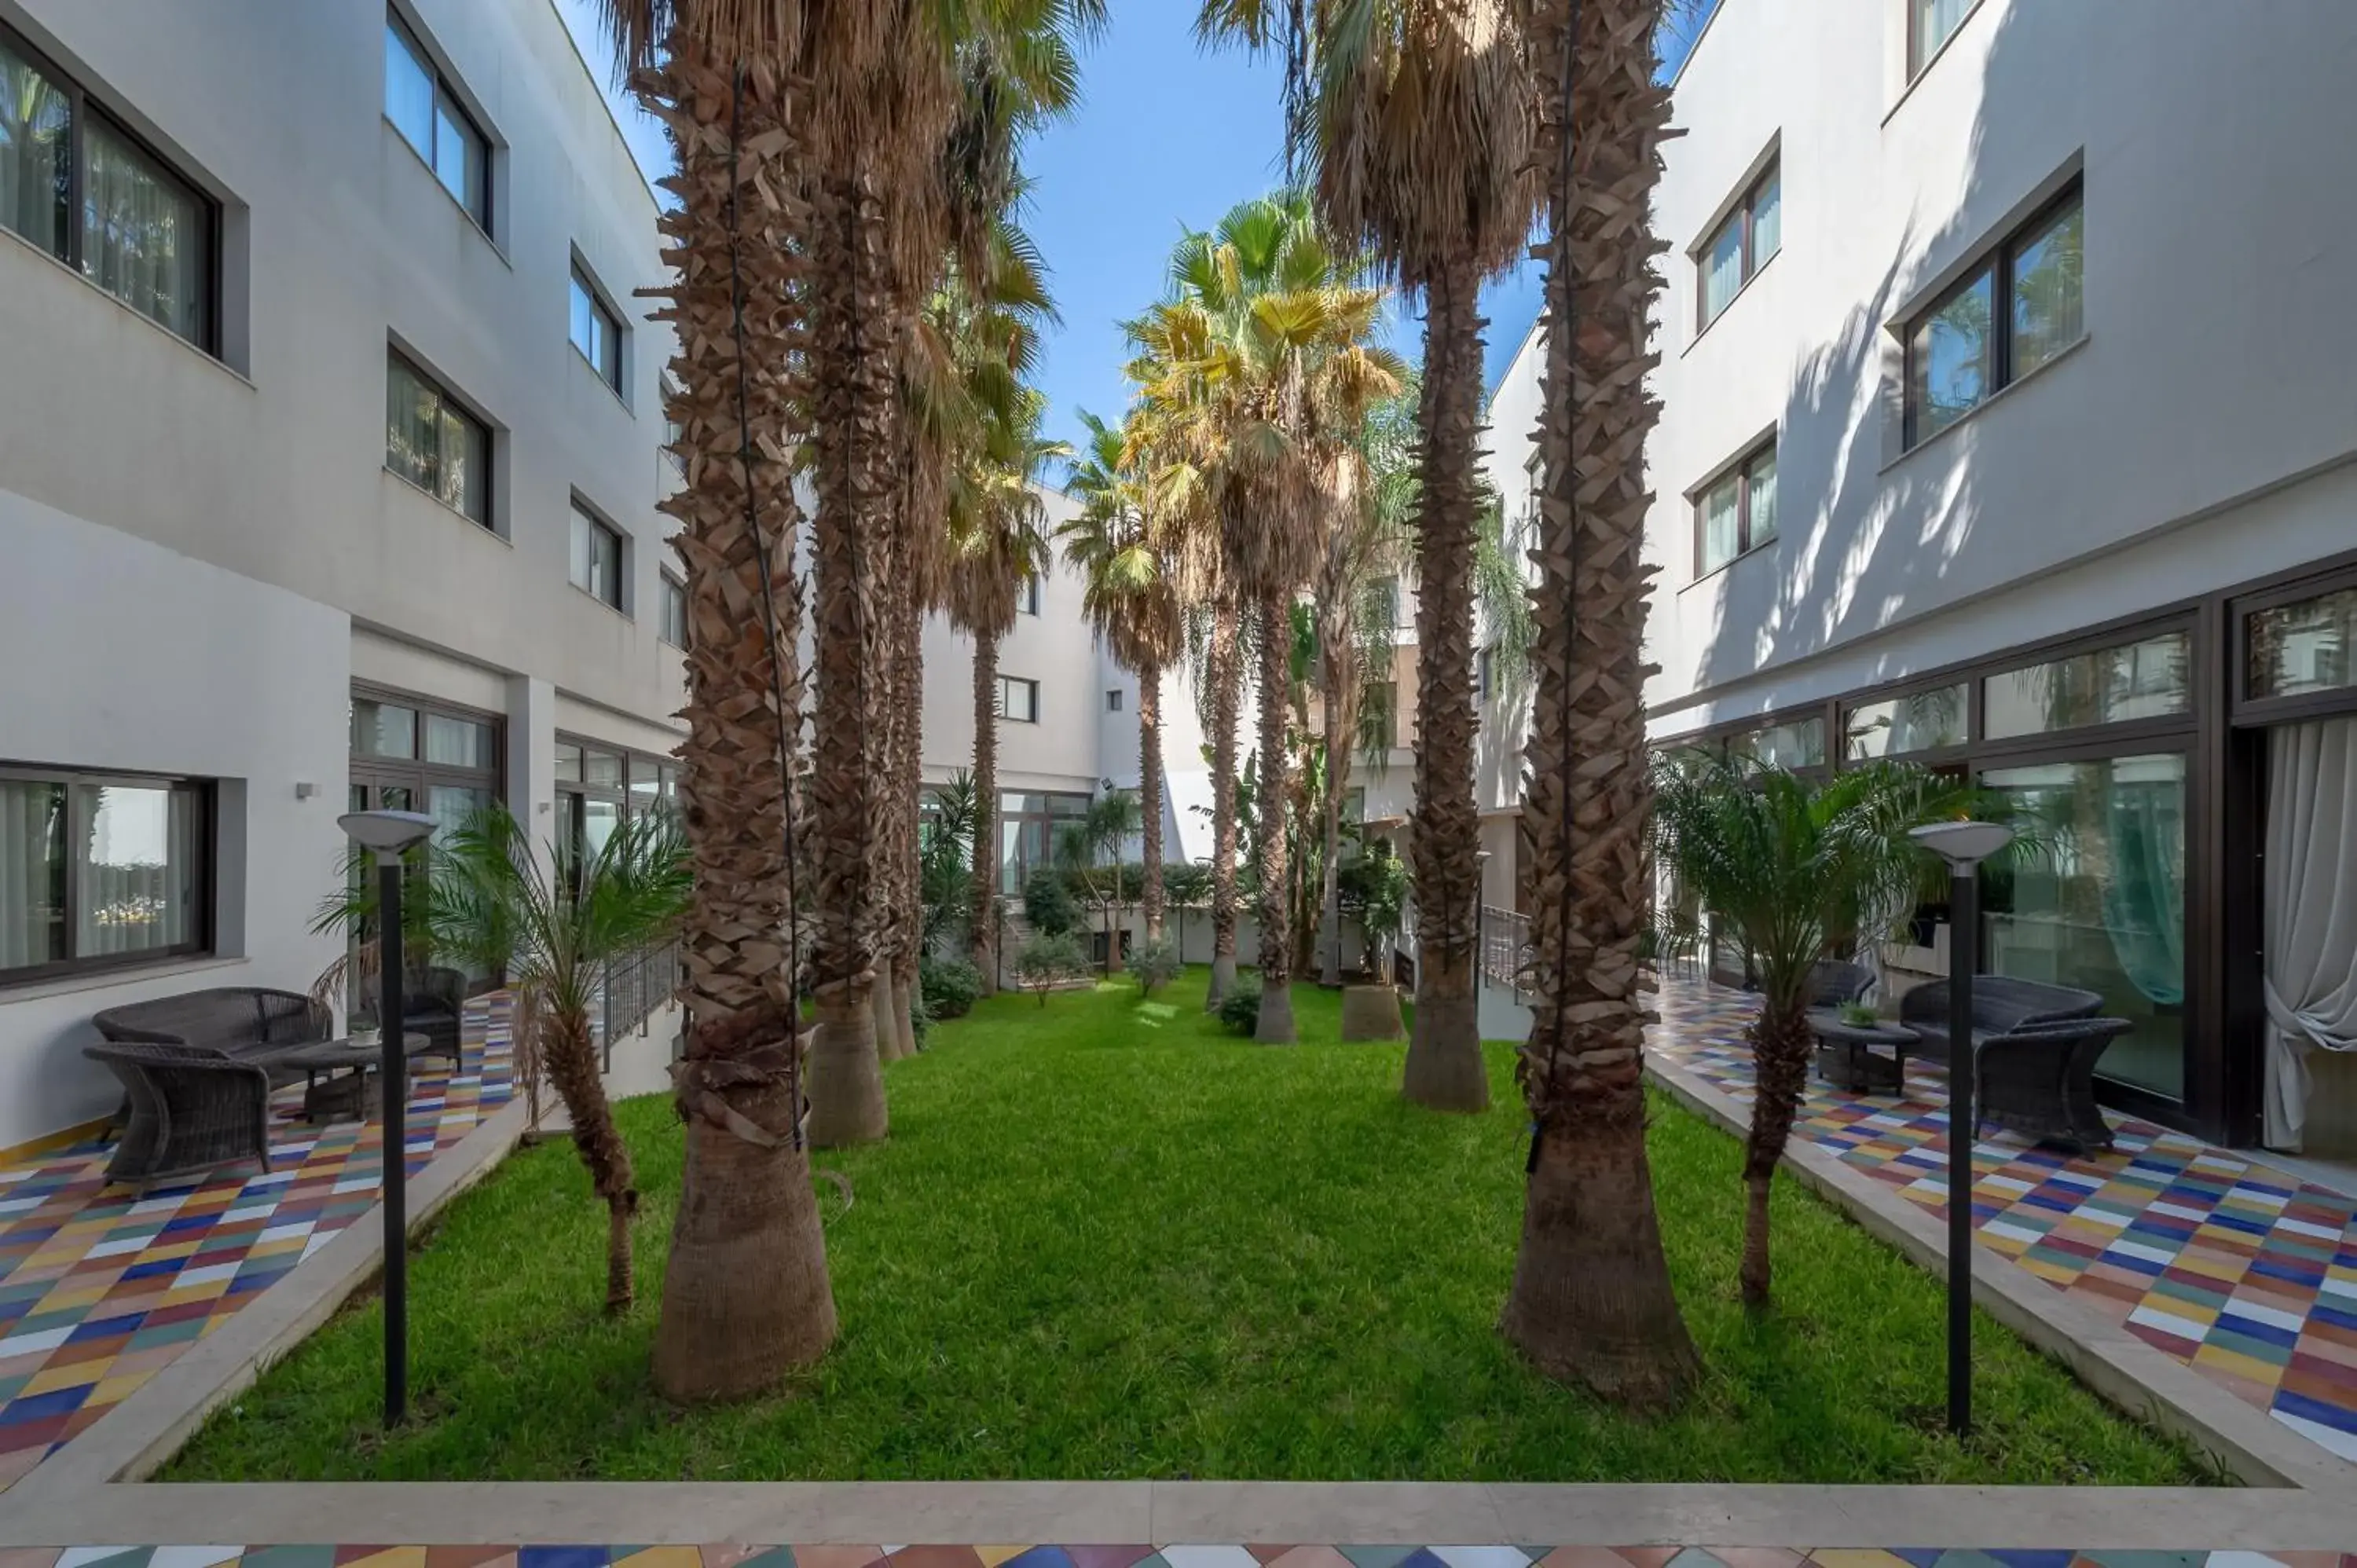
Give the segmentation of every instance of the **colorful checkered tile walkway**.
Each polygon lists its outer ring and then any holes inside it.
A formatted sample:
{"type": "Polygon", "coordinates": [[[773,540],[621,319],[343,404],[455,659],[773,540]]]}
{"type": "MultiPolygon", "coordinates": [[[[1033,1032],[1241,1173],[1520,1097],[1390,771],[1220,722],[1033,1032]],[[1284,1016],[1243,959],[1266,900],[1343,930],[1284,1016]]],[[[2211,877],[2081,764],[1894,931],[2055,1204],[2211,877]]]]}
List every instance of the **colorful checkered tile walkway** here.
{"type": "MultiPolygon", "coordinates": [[[[1975,1144],[1975,1219],[1984,1244],[2126,1325],[2142,1339],[2202,1372],[2341,1458],[2357,1462],[2357,1201],[2150,1122],[2114,1116],[2115,1150],[2075,1157],[1996,1132],[1975,1144]]],[[[1910,1059],[1903,1095],[1874,1096],[1836,1090],[1813,1077],[1795,1132],[1931,1209],[1944,1212],[1947,1125],[1944,1071],[1910,1059]]],[[[1652,1048],[1745,1102],[1754,1079],[1745,1034],[1756,1006],[1751,997],[1699,982],[1665,980],[1652,1048]]]]}
{"type": "MultiPolygon", "coordinates": [[[[280,1092],[269,1173],[242,1168],[202,1183],[156,1188],[143,1196],[104,1181],[105,1146],[95,1142],[0,1168],[0,1492],[372,1207],[382,1180],[381,1125],[346,1121],[316,1127],[298,1119],[301,1085],[280,1092]]],[[[511,1096],[507,1008],[469,1008],[462,1027],[462,1059],[424,1058],[417,1065],[410,1108],[407,1165],[414,1174],[511,1096]]]]}
{"type": "Polygon", "coordinates": [[[2085,1552],[1923,1548],[1805,1550],[1770,1547],[1386,1546],[1175,1544],[1161,1547],[1102,1545],[906,1546],[856,1545],[651,1547],[584,1545],[433,1547],[314,1546],[230,1546],[100,1547],[0,1551],[0,1568],[1799,1568],[1810,1563],[1826,1568],[2357,1568],[2357,1555],[2330,1552],[2085,1552]]]}

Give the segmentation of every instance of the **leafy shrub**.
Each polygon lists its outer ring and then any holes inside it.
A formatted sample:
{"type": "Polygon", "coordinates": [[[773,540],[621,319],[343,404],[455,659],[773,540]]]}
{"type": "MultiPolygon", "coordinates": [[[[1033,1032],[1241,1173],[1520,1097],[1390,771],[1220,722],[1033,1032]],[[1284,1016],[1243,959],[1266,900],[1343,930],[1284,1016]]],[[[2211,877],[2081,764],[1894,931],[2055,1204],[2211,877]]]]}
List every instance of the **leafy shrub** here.
{"type": "Polygon", "coordinates": [[[1256,1030],[1263,989],[1258,974],[1243,974],[1239,977],[1235,989],[1219,1004],[1218,1015],[1222,1025],[1232,1033],[1250,1036],[1256,1030]]]}
{"type": "Polygon", "coordinates": [[[1081,912],[1064,878],[1058,872],[1043,867],[1033,871],[1026,880],[1023,895],[1025,919],[1035,933],[1047,936],[1061,936],[1077,929],[1081,922],[1081,912]]]}
{"type": "Polygon", "coordinates": [[[914,1044],[918,1049],[925,1049],[931,1027],[935,1019],[920,983],[910,997],[910,1027],[914,1044]]]}
{"type": "Polygon", "coordinates": [[[924,1005],[932,1019],[944,1020],[963,1016],[982,993],[985,983],[981,972],[971,962],[957,959],[941,960],[926,956],[920,963],[920,989],[924,1005]]]}
{"type": "Polygon", "coordinates": [[[1089,956],[1079,941],[1069,933],[1043,933],[1035,934],[1017,953],[1014,966],[1019,985],[1037,993],[1044,1008],[1048,992],[1060,983],[1085,974],[1092,965],[1089,956]]]}
{"type": "Polygon", "coordinates": [[[1166,938],[1140,943],[1129,950],[1126,965],[1129,973],[1139,982],[1142,994],[1150,996],[1155,988],[1176,978],[1183,967],[1175,944],[1166,938]]]}

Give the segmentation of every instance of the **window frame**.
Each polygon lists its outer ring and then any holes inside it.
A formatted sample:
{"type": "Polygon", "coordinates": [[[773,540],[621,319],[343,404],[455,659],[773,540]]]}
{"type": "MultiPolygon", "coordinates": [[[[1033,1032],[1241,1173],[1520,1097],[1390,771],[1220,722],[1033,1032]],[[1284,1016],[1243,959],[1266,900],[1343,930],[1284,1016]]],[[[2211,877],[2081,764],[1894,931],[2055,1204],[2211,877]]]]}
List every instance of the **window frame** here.
{"type": "Polygon", "coordinates": [[[576,591],[623,616],[630,617],[627,590],[630,550],[628,533],[576,494],[569,502],[567,553],[567,579],[576,591]],[[600,535],[613,546],[611,598],[574,577],[573,542],[576,519],[593,530],[591,572],[594,578],[597,564],[595,546],[600,535]]]}
{"type": "Polygon", "coordinates": [[[2072,208],[2081,209],[2083,237],[2083,178],[2075,176],[1995,241],[1975,252],[1961,273],[1930,300],[1900,321],[1902,431],[1901,452],[1910,452],[1968,419],[2020,380],[2059,361],[2085,336],[2083,271],[2082,280],[2080,338],[2060,348],[2043,362],[2026,372],[2017,371],[2012,315],[2015,299],[2015,265],[2025,244],[2041,238],[2072,208]],[[1918,334],[1931,320],[1986,277],[1990,291],[1987,383],[1979,398],[1933,432],[1921,431],[1922,407],[1918,387],[1918,334]]]}
{"type": "Polygon", "coordinates": [[[167,334],[215,360],[222,359],[223,273],[223,217],[221,205],[208,189],[91,92],[73,73],[65,70],[25,36],[0,19],[0,40],[67,101],[68,209],[62,254],[3,224],[0,231],[59,263],[92,288],[167,334]],[[149,166],[150,174],[191,198],[203,228],[198,245],[199,331],[191,338],[102,285],[86,269],[85,209],[89,155],[85,127],[94,118],[149,166]]]}
{"type": "Polygon", "coordinates": [[[1754,470],[1761,458],[1779,459],[1779,436],[1773,434],[1747,448],[1736,458],[1719,467],[1688,493],[1692,515],[1693,582],[1698,582],[1778,542],[1781,525],[1762,538],[1752,538],[1752,493],[1754,470]],[[1706,564],[1705,544],[1708,496],[1731,478],[1737,485],[1737,549],[1723,561],[1706,564]]]}
{"type": "Polygon", "coordinates": [[[1980,8],[1979,0],[1973,0],[1958,16],[1954,26],[1941,38],[1926,47],[1920,25],[1922,0],[1900,0],[1906,11],[1907,83],[1910,86],[1924,74],[1963,31],[1980,8]]]}
{"type": "Polygon", "coordinates": [[[1038,725],[1040,721],[1040,682],[1038,679],[1002,674],[997,677],[999,682],[996,715],[1000,722],[1038,725]],[[1017,686],[1027,687],[1029,698],[1029,714],[1028,717],[1016,717],[1008,712],[1008,696],[1011,690],[1017,686]]]}
{"type": "Polygon", "coordinates": [[[609,301],[606,292],[576,252],[572,262],[568,287],[567,340],[577,355],[627,406],[625,360],[627,332],[619,313],[609,301]],[[593,324],[606,334],[611,344],[611,366],[600,365],[572,334],[572,294],[576,290],[587,300],[593,324]]]}
{"type": "MultiPolygon", "coordinates": [[[[216,950],[219,846],[219,791],[217,779],[178,774],[145,774],[120,769],[81,769],[11,762],[0,763],[0,779],[64,786],[70,834],[77,824],[79,790],[85,786],[167,789],[175,794],[187,793],[195,798],[199,825],[193,844],[197,892],[189,940],[169,946],[126,953],[69,957],[37,964],[0,970],[0,993],[63,978],[153,968],[213,956],[216,950]]],[[[70,947],[77,940],[86,868],[69,844],[62,918],[70,947]]]]}
{"type": "Polygon", "coordinates": [[[1710,226],[1692,253],[1696,268],[1696,333],[1706,329],[1730,308],[1763,266],[1781,252],[1781,149],[1770,154],[1727,209],[1710,226]],[[1708,310],[1708,258],[1731,222],[1740,222],[1741,239],[1737,287],[1716,313],[1708,310]],[[1757,210],[1760,196],[1771,181],[1778,185],[1780,218],[1777,248],[1764,256],[1757,256],[1757,210]]]}
{"type": "Polygon", "coordinates": [[[1037,618],[1042,614],[1042,588],[1040,577],[1035,574],[1025,576],[1017,587],[1017,613],[1037,618]]]}
{"type": "Polygon", "coordinates": [[[1125,713],[1125,693],[1123,688],[1111,688],[1106,690],[1106,699],[1105,711],[1109,713],[1125,713]]]}
{"type": "Polygon", "coordinates": [[[445,69],[437,53],[425,46],[423,29],[412,22],[397,6],[388,5],[385,11],[387,32],[399,32],[414,59],[432,81],[436,115],[435,148],[420,150],[391,113],[392,104],[380,99],[381,117],[426,168],[437,186],[460,208],[488,239],[495,239],[494,213],[496,209],[494,153],[497,145],[472,107],[457,88],[452,74],[445,69]],[[439,149],[439,111],[447,104],[465,131],[470,134],[480,157],[482,177],[479,212],[444,181],[436,159],[439,149]]]}
{"type": "MultiPolygon", "coordinates": [[[[389,382],[394,363],[404,366],[412,376],[436,394],[439,412],[453,412],[479,431],[483,445],[483,514],[479,519],[448,502],[438,490],[427,487],[393,466],[392,428],[388,414],[383,470],[443,508],[495,536],[500,536],[500,517],[496,497],[497,427],[469,403],[455,394],[444,380],[425,369],[395,342],[387,344],[387,374],[389,382]]],[[[436,421],[437,475],[442,460],[440,446],[442,425],[439,417],[436,421]]]]}
{"type": "Polygon", "coordinates": [[[664,644],[684,652],[691,647],[687,609],[687,589],[683,578],[666,567],[658,570],[662,595],[658,622],[658,639],[664,644]]]}

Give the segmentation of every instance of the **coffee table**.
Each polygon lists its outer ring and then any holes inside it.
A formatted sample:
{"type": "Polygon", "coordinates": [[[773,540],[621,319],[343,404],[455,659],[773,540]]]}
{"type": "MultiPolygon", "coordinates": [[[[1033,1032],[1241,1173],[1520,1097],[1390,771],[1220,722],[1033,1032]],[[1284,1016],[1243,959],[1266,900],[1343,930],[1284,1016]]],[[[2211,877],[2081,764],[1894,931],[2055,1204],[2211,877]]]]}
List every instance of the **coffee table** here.
{"type": "Polygon", "coordinates": [[[1921,1042],[1917,1030],[1891,1023],[1855,1024],[1845,1021],[1835,1010],[1810,1010],[1807,1022],[1820,1042],[1815,1062],[1820,1076],[1836,1087],[1860,1093],[1900,1093],[1904,1082],[1903,1062],[1908,1048],[1921,1042]],[[1893,1047],[1893,1055],[1888,1059],[1872,1050],[1875,1046],[1893,1047]]]}
{"type": "MultiPolygon", "coordinates": [[[[348,1117],[364,1120],[382,1113],[382,1096],[372,1076],[381,1078],[384,1046],[381,1038],[364,1043],[344,1038],[304,1046],[272,1058],[273,1068],[300,1069],[307,1074],[303,1113],[307,1122],[324,1122],[348,1117]]],[[[412,1031],[402,1036],[404,1067],[408,1059],[435,1049],[429,1035],[412,1031]]],[[[404,1097],[406,1101],[408,1073],[404,1071],[404,1097]]]]}

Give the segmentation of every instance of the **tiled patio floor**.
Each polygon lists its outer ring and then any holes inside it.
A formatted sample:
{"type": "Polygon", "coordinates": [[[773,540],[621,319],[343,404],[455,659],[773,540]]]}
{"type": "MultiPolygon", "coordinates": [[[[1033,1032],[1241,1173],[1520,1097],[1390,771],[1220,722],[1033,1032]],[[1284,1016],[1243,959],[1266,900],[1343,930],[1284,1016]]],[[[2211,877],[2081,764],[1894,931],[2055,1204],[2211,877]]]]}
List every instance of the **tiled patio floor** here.
{"type": "MultiPolygon", "coordinates": [[[[1975,1147],[1975,1218],[1984,1244],[2127,1326],[2140,1338],[2203,1373],[2341,1458],[2357,1462],[2357,1201],[2176,1132],[2112,1113],[2118,1148],[2076,1158],[1994,1131],[1975,1147]]],[[[1903,1096],[1870,1096],[1833,1089],[1813,1076],[1796,1133],[1929,1208],[1944,1213],[1947,1130],[1945,1072],[1910,1060],[1903,1096]]],[[[1653,1048],[1741,1101],[1750,1098],[1753,1073],[1744,1036],[1755,1005],[1749,995],[1674,977],[1664,982],[1653,1048]]]]}
{"type": "MultiPolygon", "coordinates": [[[[273,1123],[273,1169],[136,1194],[104,1182],[105,1148],[93,1143],[0,1168],[0,1492],[6,1488],[375,1204],[382,1171],[381,1125],[347,1121],[317,1127],[283,1114],[273,1123]]],[[[455,1069],[440,1057],[419,1061],[410,1107],[408,1168],[414,1174],[511,1096],[506,1010],[469,1007],[462,1027],[463,1058],[455,1069]]],[[[301,1100],[299,1084],[279,1095],[282,1112],[301,1100]]]]}

